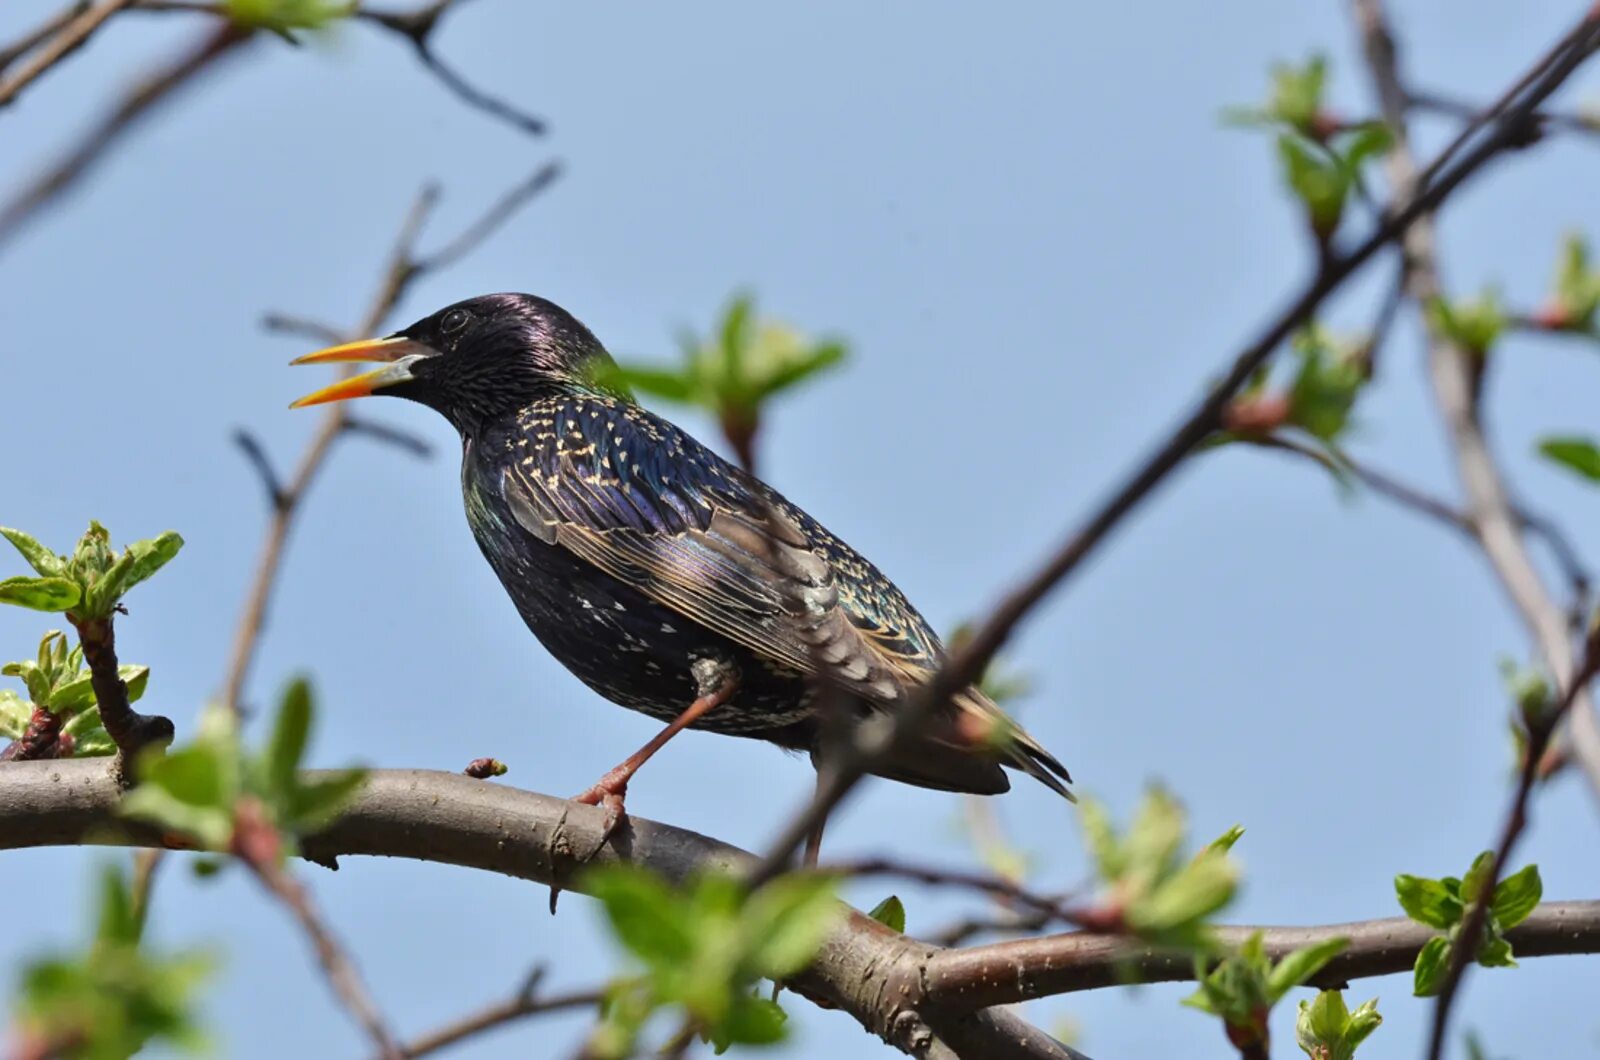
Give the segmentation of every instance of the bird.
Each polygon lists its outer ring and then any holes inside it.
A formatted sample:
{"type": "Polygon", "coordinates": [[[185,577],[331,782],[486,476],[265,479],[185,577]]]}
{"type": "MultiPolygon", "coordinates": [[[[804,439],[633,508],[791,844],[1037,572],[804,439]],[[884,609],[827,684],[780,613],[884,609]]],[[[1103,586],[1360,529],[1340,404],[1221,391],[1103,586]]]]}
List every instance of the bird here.
{"type": "MultiPolygon", "coordinates": [[[[632,399],[613,359],[589,328],[557,304],[534,295],[502,292],[459,301],[385,337],[340,344],[295,359],[294,364],[370,362],[382,367],[344,378],[293,403],[296,408],[378,394],[408,399],[438,411],[456,428],[462,444],[461,481],[467,521],[481,551],[532,633],[565,668],[604,699],[667,723],[658,735],[575,799],[606,808],[607,833],[623,819],[628,782],[683,727],[766,741],[810,756],[820,772],[839,730],[893,710],[932,677],[947,655],[934,629],[879,569],[773,488],[632,399]]],[[[1067,768],[976,687],[967,687],[942,706],[919,732],[871,768],[879,776],[926,788],[987,796],[1010,790],[1006,769],[1021,771],[1071,800],[1067,768]]]]}

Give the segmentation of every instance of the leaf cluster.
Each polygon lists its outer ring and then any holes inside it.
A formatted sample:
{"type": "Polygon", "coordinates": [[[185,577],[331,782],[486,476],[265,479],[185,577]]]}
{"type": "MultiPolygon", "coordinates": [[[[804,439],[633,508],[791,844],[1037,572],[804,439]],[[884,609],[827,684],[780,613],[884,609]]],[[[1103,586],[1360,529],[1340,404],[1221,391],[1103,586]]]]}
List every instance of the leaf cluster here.
{"type": "Polygon", "coordinates": [[[1209,953],[1215,949],[1206,920],[1233,899],[1238,883],[1239,867],[1228,851],[1243,832],[1236,826],[1191,858],[1183,852],[1185,824],[1183,809],[1171,795],[1159,787],[1150,789],[1126,834],[1119,834],[1101,803],[1085,799],[1081,809],[1082,828],[1104,890],[1101,906],[1116,929],[1133,933],[1153,943],[1209,953]]]}
{"type": "Polygon", "coordinates": [[[1254,932],[1239,949],[1208,968],[1207,957],[1196,955],[1197,992],[1184,999],[1184,1004],[1223,1019],[1230,1041],[1240,1047],[1267,1045],[1269,1038],[1268,1018],[1272,1008],[1292,989],[1305,983],[1348,945],[1348,939],[1340,937],[1328,939],[1299,948],[1274,963],[1265,952],[1263,932],[1254,932]]]}
{"type": "Polygon", "coordinates": [[[721,1053],[732,1043],[762,1044],[782,1039],[786,1016],[776,1003],[758,996],[753,989],[759,979],[782,980],[805,969],[842,913],[832,877],[816,874],[784,875],[747,894],[741,882],[726,874],[706,873],[677,888],[645,869],[627,864],[598,868],[588,873],[587,888],[602,904],[613,934],[643,968],[639,974],[620,979],[608,991],[602,1023],[590,1047],[601,1056],[630,1056],[649,1017],[664,1009],[679,1008],[692,1026],[721,1053]]]}
{"type": "Polygon", "coordinates": [[[107,865],[99,889],[98,927],[93,942],[80,953],[47,957],[33,962],[23,970],[17,1004],[17,1024],[22,1038],[42,1045],[39,1055],[68,1055],[86,1060],[123,1060],[156,1040],[194,1052],[205,1044],[193,1017],[194,993],[215,967],[214,959],[196,952],[167,955],[152,953],[141,945],[142,920],[125,877],[118,867],[107,865]]]}
{"type": "Polygon", "coordinates": [[[241,745],[234,713],[216,706],[202,714],[195,741],[164,754],[147,754],[141,764],[139,785],[123,798],[121,813],[186,837],[203,850],[236,853],[242,811],[250,810],[249,822],[262,819],[277,831],[276,857],[278,861],[295,851],[295,837],[323,829],[348,804],[366,778],[365,769],[346,769],[308,778],[298,773],[314,718],[314,702],[308,682],[296,679],[282,696],[267,745],[256,753],[247,752],[241,745]]]}
{"type": "MultiPolygon", "coordinates": [[[[1464,876],[1435,879],[1403,874],[1395,876],[1394,886],[1399,903],[1410,918],[1445,933],[1429,939],[1419,953],[1414,966],[1414,994],[1419,997],[1435,995],[1442,986],[1448,967],[1450,952],[1460,932],[1468,906],[1484,898],[1494,860],[1492,852],[1484,851],[1476,858],[1464,876]]],[[[1504,933],[1528,918],[1542,897],[1542,884],[1537,865],[1529,865],[1494,885],[1481,938],[1474,945],[1475,960],[1483,967],[1514,967],[1513,950],[1504,933]]]]}
{"type": "Polygon", "coordinates": [[[37,576],[17,576],[0,581],[0,602],[47,612],[68,613],[78,622],[107,619],[131,588],[151,577],[177,554],[184,542],[177,533],[169,531],[149,539],[133,542],[119,553],[111,549],[109,531],[93,520],[70,556],[56,554],[23,531],[0,526],[0,532],[35,570],[37,576]]]}
{"type": "Polygon", "coordinates": [[[1297,1045],[1313,1060],[1351,1060],[1358,1046],[1377,1029],[1383,1018],[1376,1010],[1377,998],[1364,1002],[1353,1011],[1349,1010],[1340,991],[1329,990],[1320,992],[1315,999],[1300,1002],[1296,1026],[1297,1045]]]}
{"type": "MultiPolygon", "coordinates": [[[[80,757],[115,754],[116,746],[101,722],[89,670],[84,666],[81,646],[71,646],[64,632],[50,631],[42,638],[36,659],[10,662],[0,666],[0,674],[21,679],[30,698],[25,699],[11,689],[0,689],[0,738],[19,739],[25,733],[34,708],[42,708],[62,720],[61,733],[71,737],[70,755],[80,757]]],[[[121,665],[118,669],[130,703],[138,701],[148,684],[149,666],[121,665]]]]}

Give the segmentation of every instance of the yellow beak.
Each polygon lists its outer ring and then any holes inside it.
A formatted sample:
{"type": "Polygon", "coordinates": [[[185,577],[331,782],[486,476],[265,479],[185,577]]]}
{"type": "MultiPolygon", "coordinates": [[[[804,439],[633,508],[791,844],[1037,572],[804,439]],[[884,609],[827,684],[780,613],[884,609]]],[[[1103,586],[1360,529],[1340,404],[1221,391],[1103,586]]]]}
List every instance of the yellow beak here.
{"type": "Polygon", "coordinates": [[[291,404],[292,409],[370,395],[379,390],[414,378],[410,368],[419,361],[434,355],[436,351],[424,344],[399,336],[385,338],[369,339],[337,345],[294,359],[292,365],[361,362],[384,362],[385,367],[346,378],[303,397],[291,404]]]}

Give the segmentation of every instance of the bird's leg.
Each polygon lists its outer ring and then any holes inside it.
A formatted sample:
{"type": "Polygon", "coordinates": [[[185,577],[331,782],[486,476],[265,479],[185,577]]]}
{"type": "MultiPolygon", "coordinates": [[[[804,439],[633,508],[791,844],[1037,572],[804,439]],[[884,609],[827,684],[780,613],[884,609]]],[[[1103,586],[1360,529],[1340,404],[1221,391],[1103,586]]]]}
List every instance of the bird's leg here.
{"type": "Polygon", "coordinates": [[[739,685],[739,673],[731,665],[710,659],[696,659],[691,668],[697,683],[698,698],[645,745],[602,776],[596,784],[573,798],[575,802],[603,806],[607,813],[602,842],[619,826],[625,816],[625,798],[628,784],[633,775],[671,739],[694,722],[732,697],[739,685]]]}
{"type": "MultiPolygon", "coordinates": [[[[807,835],[802,864],[806,868],[815,868],[819,861],[821,844],[827,820],[825,815],[815,824],[807,835]]],[[[824,773],[820,769],[817,773],[817,789],[819,793],[822,789],[825,779],[824,773]]]]}

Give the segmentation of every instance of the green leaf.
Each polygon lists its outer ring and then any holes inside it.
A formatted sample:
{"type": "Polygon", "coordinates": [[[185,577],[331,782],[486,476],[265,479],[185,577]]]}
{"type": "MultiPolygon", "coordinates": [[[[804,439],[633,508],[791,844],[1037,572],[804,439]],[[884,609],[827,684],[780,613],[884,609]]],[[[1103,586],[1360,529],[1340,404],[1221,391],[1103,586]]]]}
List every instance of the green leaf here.
{"type": "Polygon", "coordinates": [[[1425,307],[1430,321],[1435,329],[1466,352],[1479,357],[1485,356],[1507,325],[1507,319],[1495,290],[1484,290],[1475,300],[1450,302],[1441,297],[1432,298],[1425,307]]]}
{"type": "Polygon", "coordinates": [[[120,869],[112,862],[101,867],[100,894],[97,940],[101,945],[138,944],[142,932],[142,925],[134,909],[130,889],[120,869]]]}
{"type": "Polygon", "coordinates": [[[1564,241],[1554,281],[1554,302],[1561,310],[1563,327],[1574,330],[1587,330],[1594,328],[1596,311],[1600,304],[1600,271],[1590,269],[1587,243],[1580,233],[1568,233],[1564,241]]]}
{"type": "Polygon", "coordinates": [[[64,577],[67,572],[66,563],[59,557],[31,536],[22,531],[12,528],[0,527],[0,536],[6,537],[35,571],[43,577],[58,578],[64,577]]]}
{"type": "Polygon", "coordinates": [[[1445,976],[1450,945],[1448,940],[1442,936],[1435,936],[1426,942],[1419,953],[1414,966],[1414,996],[1423,997],[1435,995],[1441,987],[1445,976]]]}
{"type": "Polygon", "coordinates": [[[78,584],[63,578],[17,576],[0,581],[0,604],[9,604],[47,612],[61,612],[68,611],[79,603],[81,596],[78,584]]]}
{"type": "Polygon", "coordinates": [[[765,398],[781,392],[842,362],[847,354],[847,347],[837,340],[822,343],[773,370],[759,385],[757,398],[765,398]]]}
{"type": "Polygon", "coordinates": [[[1339,225],[1352,181],[1341,161],[1323,146],[1300,135],[1285,132],[1278,139],[1278,149],[1286,181],[1305,206],[1314,231],[1323,238],[1329,237],[1339,225]]]}
{"type": "Polygon", "coordinates": [[[1230,851],[1232,848],[1245,833],[1245,829],[1240,825],[1235,824],[1220,836],[1212,841],[1205,849],[1207,851],[1221,854],[1230,851]]]}
{"type": "Polygon", "coordinates": [[[308,682],[302,678],[292,681],[281,699],[271,739],[266,750],[263,763],[268,792],[288,794],[294,788],[297,770],[306,748],[313,712],[312,697],[308,682]]]}
{"type": "Polygon", "coordinates": [[[300,834],[309,834],[319,831],[333,822],[349,805],[365,784],[368,776],[367,770],[356,768],[337,771],[308,780],[298,781],[281,809],[282,825],[300,834]]]}
{"type": "Polygon", "coordinates": [[[1592,482],[1600,482],[1600,448],[1592,438],[1578,436],[1547,436],[1538,442],[1538,452],[1549,460],[1574,472],[1592,482]]]}
{"type": "Polygon", "coordinates": [[[1463,906],[1458,897],[1453,895],[1442,881],[1403,874],[1395,876],[1394,885],[1399,903],[1410,918],[1431,927],[1442,930],[1448,929],[1463,918],[1463,906]]]}
{"type": "Polygon", "coordinates": [[[799,972],[811,962],[826,937],[843,916],[843,908],[835,897],[835,880],[829,876],[814,874],[799,874],[780,877],[763,886],[748,898],[744,909],[743,924],[749,944],[748,963],[758,976],[779,980],[799,972]]]}
{"type": "Polygon", "coordinates": [[[646,870],[632,866],[614,865],[591,869],[586,878],[586,889],[600,902],[618,940],[638,958],[650,965],[685,965],[696,945],[685,920],[683,904],[659,878],[646,870]]]}
{"type": "Polygon", "coordinates": [[[1500,881],[1495,888],[1490,911],[1499,930],[1509,930],[1524,921],[1537,906],[1542,897],[1542,883],[1537,865],[1531,864],[1500,881]]]}
{"type": "Polygon", "coordinates": [[[1091,853],[1101,878],[1111,882],[1121,876],[1124,866],[1121,848],[1105,807],[1098,800],[1083,798],[1079,808],[1080,826],[1084,832],[1085,842],[1091,853]]]}
{"type": "MultiPolygon", "coordinates": [[[[97,705],[92,686],[92,674],[87,670],[83,670],[72,678],[56,686],[50,697],[50,708],[58,713],[71,715],[93,706],[97,705]]],[[[150,669],[147,665],[119,665],[118,672],[126,687],[129,703],[137,702],[142,696],[147,686],[150,669]]]]}
{"type": "Polygon", "coordinates": [[[177,554],[183,545],[183,539],[175,532],[167,531],[154,538],[132,542],[95,583],[90,594],[90,607],[94,614],[105,614],[135,586],[151,577],[177,554]]]}
{"type": "Polygon", "coordinates": [[[1309,1001],[1300,1001],[1296,1026],[1297,1045],[1310,1056],[1317,1057],[1317,1047],[1330,1048],[1343,1041],[1350,1014],[1339,990],[1325,990],[1309,1001]]]}
{"type": "Polygon", "coordinates": [[[1480,948],[1475,960],[1479,965],[1485,967],[1516,967],[1518,963],[1514,960],[1511,944],[1505,939],[1496,935],[1486,940],[1480,948]]]}
{"type": "Polygon", "coordinates": [[[890,895],[877,904],[868,914],[870,918],[901,934],[905,932],[906,915],[904,906],[900,898],[895,895],[890,895]]]}
{"type": "Polygon", "coordinates": [[[1147,897],[1132,904],[1125,915],[1128,923],[1135,931],[1156,935],[1174,931],[1183,932],[1226,905],[1232,898],[1237,885],[1237,867],[1223,855],[1205,853],[1155,887],[1147,897]]]}
{"type": "Polygon", "coordinates": [[[1267,978],[1266,993],[1268,1004],[1275,1004],[1293,988],[1301,985],[1321,971],[1328,963],[1348,946],[1349,940],[1341,936],[1325,940],[1294,950],[1274,965],[1267,978]]]}
{"type": "Polygon", "coordinates": [[[1345,1041],[1352,1051],[1358,1046],[1380,1026],[1383,1020],[1376,1008],[1378,999],[1374,998],[1360,1004],[1350,1015],[1345,1035],[1345,1041]]]}
{"type": "Polygon", "coordinates": [[[140,784],[124,796],[119,810],[124,814],[188,836],[206,849],[225,850],[231,840],[233,832],[233,807],[238,794],[236,787],[230,783],[230,771],[221,760],[221,752],[211,747],[191,746],[163,755],[149,756],[143,761],[140,784]]]}
{"type": "Polygon", "coordinates": [[[685,371],[656,368],[638,365],[622,365],[617,373],[623,383],[632,389],[667,400],[683,403],[693,403],[699,398],[697,381],[685,371]]]}
{"type": "MultiPolygon", "coordinates": [[[[787,1016],[781,1007],[767,998],[739,995],[720,1028],[727,1043],[768,1044],[780,1041],[785,1037],[787,1016]]],[[[716,1051],[719,1056],[727,1048],[720,1045],[716,1051]]]]}
{"type": "Polygon", "coordinates": [[[11,689],[0,689],[0,739],[15,740],[23,737],[32,714],[32,703],[24,699],[11,689]]]}

